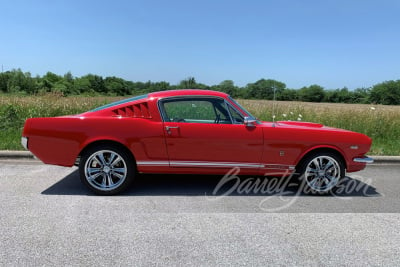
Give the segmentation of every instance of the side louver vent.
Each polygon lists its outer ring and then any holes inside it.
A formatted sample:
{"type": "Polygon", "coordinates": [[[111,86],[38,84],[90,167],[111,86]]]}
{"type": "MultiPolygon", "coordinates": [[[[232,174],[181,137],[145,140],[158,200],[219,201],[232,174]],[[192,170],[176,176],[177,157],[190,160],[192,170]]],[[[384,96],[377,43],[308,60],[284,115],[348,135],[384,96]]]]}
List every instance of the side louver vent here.
{"type": "Polygon", "coordinates": [[[151,115],[149,111],[147,102],[142,102],[144,103],[139,103],[122,107],[113,110],[114,114],[118,116],[126,117],[145,118],[151,118],[151,115]]]}

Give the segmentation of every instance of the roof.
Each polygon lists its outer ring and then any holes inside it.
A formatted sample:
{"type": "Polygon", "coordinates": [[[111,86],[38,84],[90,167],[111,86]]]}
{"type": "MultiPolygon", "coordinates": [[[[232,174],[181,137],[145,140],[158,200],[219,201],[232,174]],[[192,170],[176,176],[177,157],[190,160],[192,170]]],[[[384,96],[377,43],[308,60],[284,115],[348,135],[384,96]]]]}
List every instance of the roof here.
{"type": "Polygon", "coordinates": [[[150,93],[147,95],[150,97],[159,97],[157,98],[174,96],[191,95],[197,95],[214,96],[225,97],[229,96],[225,93],[216,91],[209,90],[191,89],[179,89],[177,90],[169,90],[156,92],[150,93]]]}
{"type": "Polygon", "coordinates": [[[152,97],[157,98],[169,97],[178,96],[186,96],[184,95],[191,96],[197,95],[204,96],[215,96],[224,98],[228,96],[226,93],[224,93],[216,91],[209,90],[189,89],[182,89],[180,90],[170,90],[155,92],[124,99],[108,104],[99,107],[89,111],[90,112],[94,112],[104,110],[110,108],[114,108],[122,105],[127,103],[152,97]]]}

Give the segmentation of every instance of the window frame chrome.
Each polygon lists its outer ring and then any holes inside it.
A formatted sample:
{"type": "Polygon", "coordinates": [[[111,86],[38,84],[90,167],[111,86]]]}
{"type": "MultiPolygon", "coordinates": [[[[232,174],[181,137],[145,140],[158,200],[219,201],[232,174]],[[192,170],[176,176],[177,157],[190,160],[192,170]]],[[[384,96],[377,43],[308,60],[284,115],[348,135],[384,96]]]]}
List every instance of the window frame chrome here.
{"type": "MultiPolygon", "coordinates": [[[[175,99],[179,100],[186,99],[197,99],[195,98],[204,99],[211,99],[223,100],[231,122],[230,124],[235,125],[244,125],[244,120],[245,116],[243,116],[243,113],[249,113],[244,111],[242,112],[229,102],[226,98],[217,96],[199,95],[185,95],[183,96],[174,96],[159,98],[157,101],[157,105],[160,116],[162,120],[162,122],[171,122],[168,118],[165,109],[162,104],[167,101],[173,100],[175,99]],[[243,123],[234,123],[234,121],[231,113],[228,107],[230,107],[229,106],[239,114],[243,119],[243,123]]],[[[175,122],[178,123],[186,123],[184,122],[175,122]]]]}

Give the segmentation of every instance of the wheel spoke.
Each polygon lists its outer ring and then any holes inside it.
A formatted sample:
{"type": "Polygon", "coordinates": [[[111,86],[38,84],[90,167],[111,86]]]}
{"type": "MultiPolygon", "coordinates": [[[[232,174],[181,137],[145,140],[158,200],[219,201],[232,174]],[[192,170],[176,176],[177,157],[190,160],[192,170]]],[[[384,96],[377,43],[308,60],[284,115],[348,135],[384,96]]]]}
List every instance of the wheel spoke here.
{"type": "Polygon", "coordinates": [[[118,156],[117,157],[113,157],[113,158],[112,162],[110,159],[110,165],[113,167],[119,163],[120,161],[121,163],[122,158],[118,156]]]}
{"type": "Polygon", "coordinates": [[[331,161],[330,161],[325,165],[324,170],[326,171],[332,166],[335,164],[331,161]]]}
{"type": "Polygon", "coordinates": [[[329,178],[325,177],[321,180],[326,184],[324,185],[329,185],[331,181],[329,178]]]}
{"type": "Polygon", "coordinates": [[[102,167],[106,165],[106,161],[104,157],[104,154],[103,153],[99,153],[95,158],[97,161],[101,166],[102,167]]]}
{"type": "Polygon", "coordinates": [[[113,171],[112,174],[120,179],[123,179],[124,177],[124,175],[113,171]]]}
{"type": "Polygon", "coordinates": [[[324,165],[323,161],[324,163],[324,158],[319,157],[318,159],[319,165],[319,167],[321,170],[324,165]]]}
{"type": "Polygon", "coordinates": [[[308,173],[316,174],[318,171],[317,169],[312,168],[308,167],[307,170],[308,173]]]}
{"type": "Polygon", "coordinates": [[[109,159],[108,160],[108,164],[111,165],[114,160],[117,156],[115,153],[111,153],[109,159]]]}
{"type": "Polygon", "coordinates": [[[329,181],[336,180],[337,180],[337,177],[329,175],[325,175],[325,178],[329,180],[329,181]]]}
{"type": "Polygon", "coordinates": [[[96,174],[100,172],[101,172],[101,168],[88,168],[88,174],[91,175],[96,174]]]}
{"type": "Polygon", "coordinates": [[[112,179],[111,174],[107,174],[108,187],[112,187],[114,184],[114,183],[112,179]]]}
{"type": "Polygon", "coordinates": [[[317,188],[320,189],[321,189],[323,184],[323,179],[321,178],[318,179],[317,188]]]}
{"type": "Polygon", "coordinates": [[[313,189],[317,188],[316,184],[318,179],[319,178],[315,178],[309,182],[310,187],[313,189]]]}
{"type": "Polygon", "coordinates": [[[321,168],[321,167],[320,163],[319,158],[317,158],[312,161],[314,163],[315,167],[317,170],[321,168]]]}
{"type": "Polygon", "coordinates": [[[112,170],[113,172],[117,172],[120,173],[125,174],[126,170],[125,168],[113,168],[112,170]]]}
{"type": "Polygon", "coordinates": [[[92,181],[93,181],[99,177],[104,173],[101,172],[99,172],[93,175],[91,175],[87,178],[92,181]]]}
{"type": "Polygon", "coordinates": [[[107,175],[103,173],[102,175],[103,177],[101,184],[102,189],[103,188],[106,188],[107,186],[107,175]]]}

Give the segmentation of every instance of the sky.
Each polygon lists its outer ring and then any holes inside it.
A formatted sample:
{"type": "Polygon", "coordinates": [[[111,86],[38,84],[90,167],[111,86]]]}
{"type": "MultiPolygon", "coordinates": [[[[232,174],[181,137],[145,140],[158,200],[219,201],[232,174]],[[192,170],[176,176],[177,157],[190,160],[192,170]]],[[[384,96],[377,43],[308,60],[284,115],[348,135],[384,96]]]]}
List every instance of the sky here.
{"type": "Polygon", "coordinates": [[[352,89],[370,87],[383,81],[400,79],[400,0],[246,0],[145,0],[141,1],[65,0],[6,1],[0,0],[0,62],[4,71],[19,68],[34,75],[43,75],[49,71],[61,75],[69,71],[77,77],[90,73],[104,76],[115,76],[134,81],[166,81],[174,85],[189,77],[195,77],[196,81],[209,85],[219,84],[222,80],[233,80],[239,87],[263,79],[274,79],[285,83],[287,87],[296,89],[314,84],[320,85],[327,89],[347,88],[352,89]]]}

